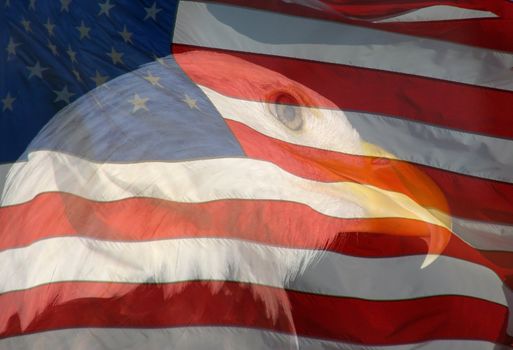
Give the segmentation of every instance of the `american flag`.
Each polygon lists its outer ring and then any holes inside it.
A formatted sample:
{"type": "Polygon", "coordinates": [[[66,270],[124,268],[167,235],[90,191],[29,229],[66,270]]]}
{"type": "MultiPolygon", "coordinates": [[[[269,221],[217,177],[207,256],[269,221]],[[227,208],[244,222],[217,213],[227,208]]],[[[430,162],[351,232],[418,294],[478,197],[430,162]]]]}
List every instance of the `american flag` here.
{"type": "Polygon", "coordinates": [[[6,0],[0,11],[0,164],[0,349],[260,349],[489,350],[508,349],[513,344],[509,305],[513,298],[513,77],[513,3],[505,0],[388,1],[312,0],[239,1],[89,0],[6,0]]]}

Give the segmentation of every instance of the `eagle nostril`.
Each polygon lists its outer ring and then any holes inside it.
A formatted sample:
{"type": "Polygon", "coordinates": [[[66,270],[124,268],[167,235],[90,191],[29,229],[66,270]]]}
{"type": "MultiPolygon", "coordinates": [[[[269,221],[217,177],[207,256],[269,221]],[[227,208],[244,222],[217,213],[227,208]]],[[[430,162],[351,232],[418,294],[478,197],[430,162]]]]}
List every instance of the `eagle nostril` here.
{"type": "Polygon", "coordinates": [[[390,164],[390,159],[385,158],[381,157],[377,158],[375,158],[371,161],[373,165],[379,166],[388,165],[390,164]]]}

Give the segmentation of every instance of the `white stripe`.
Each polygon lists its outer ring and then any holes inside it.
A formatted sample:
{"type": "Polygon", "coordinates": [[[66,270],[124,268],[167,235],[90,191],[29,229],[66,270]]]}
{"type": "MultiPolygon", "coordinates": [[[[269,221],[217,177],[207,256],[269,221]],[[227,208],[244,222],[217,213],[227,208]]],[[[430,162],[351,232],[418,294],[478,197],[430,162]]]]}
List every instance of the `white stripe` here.
{"type": "Polygon", "coordinates": [[[509,140],[462,132],[415,122],[365,113],[345,112],[338,110],[301,107],[292,107],[304,122],[301,132],[291,130],[282,124],[272,112],[277,110],[276,104],[242,100],[222,95],[209,88],[200,86],[224,118],[240,122],[265,135],[290,143],[351,154],[395,158],[473,176],[513,183],[513,140],[509,140]],[[358,141],[356,137],[349,135],[347,130],[354,128],[364,141],[380,147],[389,152],[370,153],[351,145],[358,141]]]}
{"type": "Polygon", "coordinates": [[[483,341],[459,340],[436,340],[420,343],[386,346],[379,346],[363,345],[330,341],[320,339],[301,337],[257,329],[220,327],[184,327],[180,328],[141,329],[132,328],[128,329],[110,329],[87,328],[59,330],[21,336],[0,340],[0,348],[13,350],[34,349],[35,345],[39,349],[66,350],[88,349],[105,350],[139,350],[143,349],[152,350],[172,349],[183,350],[212,350],[216,349],[229,350],[277,350],[329,350],[413,350],[506,350],[511,348],[501,345],[483,341]]]}
{"type": "Polygon", "coordinates": [[[326,12],[331,12],[337,14],[339,13],[321,0],[283,0],[283,2],[290,3],[292,3],[303,6],[326,12]]]}
{"type": "Polygon", "coordinates": [[[120,164],[112,163],[95,163],[70,155],[49,151],[38,151],[29,154],[29,161],[18,166],[15,171],[11,171],[0,204],[4,206],[27,202],[42,192],[67,192],[93,200],[102,201],[111,201],[134,197],[149,197],[185,203],[195,203],[226,199],[247,199],[282,200],[303,203],[323,214],[344,218],[381,217],[400,217],[420,220],[446,227],[435,215],[402,193],[383,190],[373,186],[349,182],[327,183],[304,179],[286,172],[273,163],[243,158],[211,159],[172,163],[156,162],[120,164]]]}
{"type": "Polygon", "coordinates": [[[107,281],[125,283],[168,283],[201,280],[231,281],[257,284],[331,296],[350,297],[372,300],[400,300],[441,295],[458,295],[478,298],[508,306],[507,299],[511,293],[493,271],[480,265],[442,255],[427,268],[419,269],[425,257],[421,255],[387,258],[361,258],[323,251],[277,247],[237,240],[204,238],[190,239],[176,239],[140,242],[114,242],[75,237],[44,239],[26,247],[7,250],[0,253],[0,293],[30,288],[35,286],[64,281],[107,281]]]}
{"type": "Polygon", "coordinates": [[[3,163],[5,164],[0,164],[0,194],[3,193],[3,190],[7,176],[9,171],[13,165],[13,163],[3,163]]]}
{"type": "Polygon", "coordinates": [[[411,11],[395,16],[391,16],[384,19],[373,21],[376,23],[399,22],[409,22],[432,21],[461,20],[466,19],[489,18],[499,17],[492,12],[461,8],[453,6],[443,5],[435,5],[411,11]]]}
{"type": "Polygon", "coordinates": [[[179,5],[173,41],[175,43],[239,51],[298,58],[397,72],[463,83],[509,90],[513,90],[513,54],[500,52],[430,39],[382,31],[334,22],[298,17],[228,5],[181,1],[179,5]]]}
{"type": "Polygon", "coordinates": [[[472,246],[485,250],[508,251],[513,253],[513,226],[503,225],[458,218],[453,218],[453,230],[457,235],[472,246]]]}

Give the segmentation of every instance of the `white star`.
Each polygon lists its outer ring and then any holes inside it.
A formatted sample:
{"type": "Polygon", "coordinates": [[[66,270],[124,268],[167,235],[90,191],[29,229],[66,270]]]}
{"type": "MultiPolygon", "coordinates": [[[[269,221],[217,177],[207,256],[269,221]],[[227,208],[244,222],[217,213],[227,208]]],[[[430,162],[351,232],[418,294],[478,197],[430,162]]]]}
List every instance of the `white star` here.
{"type": "Polygon", "coordinates": [[[16,55],[16,48],[22,44],[20,43],[16,43],[12,37],[10,37],[8,44],[6,48],[8,55],[16,55]]]}
{"type": "Polygon", "coordinates": [[[156,16],[158,12],[162,11],[162,9],[156,7],[156,2],[154,2],[152,6],[148,8],[144,8],[146,12],[146,16],[145,16],[144,20],[151,18],[154,20],[156,20],[156,16]]]}
{"type": "Polygon", "coordinates": [[[58,102],[62,101],[69,105],[70,101],[70,98],[76,93],[69,92],[66,84],[63,89],[60,91],[56,90],[52,91],[57,95],[55,100],[54,101],[54,102],[58,102]]]}
{"type": "Polygon", "coordinates": [[[72,0],[60,0],[61,4],[61,12],[64,11],[69,12],[69,6],[72,0]]]}
{"type": "Polygon", "coordinates": [[[81,22],[81,25],[76,27],[80,34],[80,39],[86,38],[86,37],[90,39],[89,33],[91,29],[90,27],[85,26],[83,19],[81,22]]]}
{"type": "Polygon", "coordinates": [[[108,56],[111,57],[113,64],[117,64],[118,63],[123,64],[122,57],[124,54],[120,52],[118,52],[112,47],[110,53],[107,53],[108,56]]]}
{"type": "Polygon", "coordinates": [[[44,25],[46,28],[50,36],[53,36],[54,34],[53,29],[54,31],[55,25],[56,24],[51,23],[50,18],[48,18],[46,23],[44,25]]]}
{"type": "Polygon", "coordinates": [[[134,95],[133,99],[127,101],[130,102],[133,106],[132,114],[138,111],[139,109],[143,109],[147,111],[148,111],[146,104],[149,99],[150,98],[141,98],[138,94],[134,94],[134,95]]]}
{"type": "Polygon", "coordinates": [[[76,69],[73,69],[72,72],[74,74],[77,81],[80,82],[82,81],[80,74],[76,69]]]}
{"type": "Polygon", "coordinates": [[[72,63],[76,63],[77,62],[76,57],[76,52],[72,50],[71,46],[68,46],[68,50],[66,52],[69,56],[72,63]]]}
{"type": "Polygon", "coordinates": [[[30,32],[32,32],[31,26],[31,22],[27,20],[24,17],[21,21],[21,23],[23,26],[25,30],[25,31],[30,32]]]}
{"type": "Polygon", "coordinates": [[[126,25],[125,25],[122,32],[118,32],[122,37],[125,43],[129,42],[132,43],[131,36],[132,38],[133,33],[127,31],[126,25]]]}
{"type": "Polygon", "coordinates": [[[50,40],[48,40],[48,42],[47,46],[51,51],[53,55],[58,56],[57,46],[53,44],[52,44],[50,40]]]}
{"type": "Polygon", "coordinates": [[[98,17],[99,16],[103,14],[110,16],[110,14],[109,12],[115,5],[110,4],[110,0],[106,0],[105,3],[101,4],[102,3],[97,4],[100,6],[100,12],[98,13],[98,17]]]}
{"type": "Polygon", "coordinates": [[[197,100],[190,97],[186,94],[185,93],[185,98],[181,100],[184,102],[188,105],[190,109],[195,109],[199,110],[199,108],[197,104],[197,100]]]}
{"type": "Polygon", "coordinates": [[[157,86],[163,88],[163,87],[159,82],[159,81],[161,78],[157,76],[154,76],[150,73],[152,72],[147,71],[147,75],[143,77],[146,80],[154,86],[157,86]]]}
{"type": "Polygon", "coordinates": [[[168,66],[165,60],[166,59],[162,57],[158,57],[154,54],[153,53],[153,58],[160,64],[167,67],[168,66]]]}
{"type": "Polygon", "coordinates": [[[90,78],[90,79],[94,81],[97,87],[103,84],[107,81],[109,77],[107,76],[102,76],[97,70],[95,76],[90,78]]]}
{"type": "Polygon", "coordinates": [[[30,0],[29,5],[29,9],[35,10],[35,6],[36,0],[30,0]]]}
{"type": "Polygon", "coordinates": [[[39,77],[41,79],[43,78],[42,73],[49,69],[46,67],[42,67],[39,62],[38,60],[35,65],[30,67],[31,66],[27,66],[27,68],[30,72],[28,79],[29,77],[29,79],[35,76],[39,77]]]}
{"type": "Polygon", "coordinates": [[[3,109],[1,109],[5,112],[7,110],[13,111],[13,104],[16,99],[10,95],[10,92],[8,92],[5,98],[1,100],[3,104],[3,109]]]}

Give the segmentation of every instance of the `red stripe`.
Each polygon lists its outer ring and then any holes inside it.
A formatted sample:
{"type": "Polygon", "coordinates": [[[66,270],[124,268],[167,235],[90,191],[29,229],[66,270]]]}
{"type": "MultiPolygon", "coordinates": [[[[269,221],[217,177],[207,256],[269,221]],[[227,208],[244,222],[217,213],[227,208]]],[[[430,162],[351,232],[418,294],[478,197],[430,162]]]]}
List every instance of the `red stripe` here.
{"type": "Polygon", "coordinates": [[[306,178],[327,182],[346,181],[373,185],[383,189],[404,193],[423,206],[435,208],[457,217],[467,218],[489,222],[513,223],[513,202],[509,199],[513,197],[513,185],[505,183],[450,172],[422,165],[414,165],[403,161],[351,155],[292,144],[266,136],[236,121],[227,120],[228,125],[249,157],[273,162],[287,171],[306,178]]]}
{"type": "Polygon", "coordinates": [[[56,329],[83,327],[111,327],[142,328],[196,326],[236,326],[266,329],[312,337],[367,344],[389,344],[408,343],[436,339],[472,339],[502,343],[510,341],[505,333],[508,312],[506,307],[474,298],[455,296],[443,296],[401,301],[371,301],[348,298],[340,298],[287,291],[269,287],[228,282],[195,282],[171,284],[122,284],[72,282],[45,285],[29,290],[0,295],[2,337],[56,329]],[[275,318],[270,317],[264,300],[270,302],[278,302],[278,309],[275,318]],[[283,310],[292,311],[294,328],[283,310]]]}
{"type": "Polygon", "coordinates": [[[419,170],[428,175],[439,187],[446,196],[452,215],[459,217],[463,217],[492,223],[496,222],[509,224],[513,224],[513,203],[510,198],[513,198],[513,184],[511,184],[453,173],[439,169],[426,166],[418,165],[419,170]]]}
{"type": "Polygon", "coordinates": [[[378,256],[409,254],[426,252],[426,244],[417,238],[427,238],[432,234],[449,234],[445,229],[419,221],[393,218],[385,219],[342,219],[323,215],[303,204],[281,201],[249,200],[223,200],[204,203],[180,203],[148,198],[133,198],[110,202],[96,202],[65,193],[45,193],[24,204],[0,208],[0,250],[25,246],[39,239],[78,234],[105,240],[125,240],[130,241],[188,237],[224,237],[244,239],[274,245],[316,249],[328,248],[351,254],[378,256]],[[380,237],[384,241],[376,245],[370,241],[362,245],[347,245],[353,234],[364,243],[367,237],[384,234],[407,237],[412,239],[394,243],[389,237],[380,237]],[[379,245],[390,240],[389,244],[379,245]]]}
{"type": "Polygon", "coordinates": [[[278,72],[289,79],[283,79],[283,87],[290,87],[293,80],[317,92],[316,96],[310,96],[304,101],[298,101],[302,105],[360,111],[397,117],[472,132],[487,134],[494,136],[513,138],[513,130],[509,116],[513,114],[513,93],[504,91],[376,70],[272,56],[200,48],[181,45],[174,45],[172,49],[177,61],[184,70],[196,83],[213,89],[224,95],[242,99],[270,102],[275,102],[275,95],[270,93],[270,86],[274,88],[280,85],[278,72]],[[268,68],[273,74],[265,75],[260,67],[268,68]]]}
{"type": "Polygon", "coordinates": [[[333,11],[324,11],[279,0],[271,1],[247,0],[217,0],[216,2],[238,5],[298,16],[343,22],[349,24],[387,31],[423,37],[496,50],[513,52],[513,4],[500,0],[494,3],[489,1],[472,4],[460,1],[448,1],[444,2],[436,1],[423,2],[415,1],[408,3],[402,2],[383,2],[381,6],[368,2],[364,4],[356,2],[335,7],[333,11]],[[421,8],[431,5],[450,5],[470,9],[493,12],[501,18],[490,18],[400,23],[373,23],[372,19],[379,19],[386,16],[394,15],[421,8]]]}
{"type": "MultiPolygon", "coordinates": [[[[426,242],[431,235],[446,235],[446,231],[440,227],[418,221],[402,219],[341,219],[323,215],[302,204],[281,201],[229,200],[193,204],[172,202],[147,198],[134,198],[111,202],[95,202],[64,193],[47,193],[40,195],[31,201],[20,205],[0,208],[0,250],[25,246],[42,239],[55,237],[79,235],[103,240],[128,241],[167,239],[190,237],[217,237],[241,239],[265,244],[308,249],[325,249],[343,254],[365,257],[387,257],[420,254],[427,254],[426,242]]],[[[482,252],[471,247],[453,235],[442,254],[485,266],[495,271],[502,280],[513,286],[513,252],[482,252]]]]}

